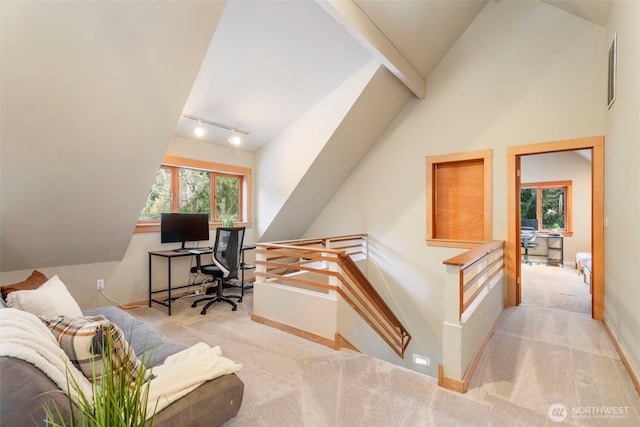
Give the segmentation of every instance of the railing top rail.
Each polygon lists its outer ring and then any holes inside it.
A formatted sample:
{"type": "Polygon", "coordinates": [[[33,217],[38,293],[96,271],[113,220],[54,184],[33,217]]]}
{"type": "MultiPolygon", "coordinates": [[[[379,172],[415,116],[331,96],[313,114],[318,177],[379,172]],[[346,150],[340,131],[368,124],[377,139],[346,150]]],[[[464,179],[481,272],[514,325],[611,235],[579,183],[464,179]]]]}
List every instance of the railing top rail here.
{"type": "Polygon", "coordinates": [[[340,258],[343,267],[348,274],[351,274],[358,277],[355,281],[357,285],[362,287],[362,288],[369,297],[371,302],[375,305],[379,312],[383,314],[388,321],[395,326],[404,329],[403,325],[383,299],[362,272],[355,264],[351,258],[343,255],[340,258]]]}
{"type": "Polygon", "coordinates": [[[443,261],[443,264],[457,266],[463,268],[471,264],[477,260],[498,249],[504,248],[505,241],[494,240],[483,244],[469,250],[461,254],[443,261]]]}
{"type": "Polygon", "coordinates": [[[256,245],[281,244],[299,246],[308,244],[321,243],[328,241],[336,242],[337,241],[344,241],[353,240],[365,237],[368,237],[368,234],[362,233],[360,234],[356,234],[339,236],[327,237],[316,238],[298,239],[288,240],[269,242],[260,243],[256,243],[256,245]]]}
{"type": "MultiPolygon", "coordinates": [[[[256,245],[259,249],[278,249],[296,251],[302,248],[299,246],[282,244],[266,243],[256,243],[256,245]]],[[[305,253],[311,253],[315,252],[320,253],[325,253],[338,255],[343,253],[346,251],[343,249],[336,249],[320,248],[316,248],[304,246],[305,253]]]]}

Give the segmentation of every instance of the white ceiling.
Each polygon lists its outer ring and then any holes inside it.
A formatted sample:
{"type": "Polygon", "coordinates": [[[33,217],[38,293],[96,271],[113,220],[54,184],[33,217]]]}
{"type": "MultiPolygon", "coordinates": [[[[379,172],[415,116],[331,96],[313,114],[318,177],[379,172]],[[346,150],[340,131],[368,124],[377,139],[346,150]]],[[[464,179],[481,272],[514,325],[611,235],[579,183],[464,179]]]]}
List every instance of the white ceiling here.
{"type": "MultiPolygon", "coordinates": [[[[243,138],[241,149],[254,151],[272,138],[373,58],[313,1],[244,1],[230,0],[227,4],[183,112],[246,130],[251,134],[243,138]]],[[[209,133],[204,139],[211,142],[227,145],[228,130],[208,126],[209,133]]],[[[194,121],[181,118],[176,134],[194,139],[194,121]]]]}
{"type": "MultiPolygon", "coordinates": [[[[247,130],[251,135],[244,136],[240,150],[256,151],[377,55],[356,39],[345,24],[334,19],[327,11],[336,0],[322,1],[229,0],[224,11],[183,112],[212,121],[247,130]]],[[[421,78],[418,83],[423,85],[431,72],[490,0],[350,0],[351,5],[371,21],[372,25],[421,78]]],[[[601,26],[605,25],[612,8],[611,0],[543,0],[547,3],[601,26]]],[[[207,142],[226,145],[229,131],[207,125],[209,133],[203,139],[207,142]]],[[[177,135],[194,138],[195,122],[181,117],[175,130],[177,135]]],[[[364,38],[373,36],[364,33],[364,38]]]]}

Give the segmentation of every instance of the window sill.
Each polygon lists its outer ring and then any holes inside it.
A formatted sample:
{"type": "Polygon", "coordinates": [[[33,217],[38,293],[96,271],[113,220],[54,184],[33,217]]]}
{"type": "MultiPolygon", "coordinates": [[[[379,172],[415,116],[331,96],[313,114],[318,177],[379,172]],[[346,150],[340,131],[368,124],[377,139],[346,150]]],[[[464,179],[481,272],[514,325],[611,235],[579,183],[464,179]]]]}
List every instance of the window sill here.
{"type": "MultiPolygon", "coordinates": [[[[160,222],[150,222],[146,223],[142,222],[137,224],[135,228],[134,233],[160,232],[160,222]]],[[[252,228],[252,222],[239,222],[234,224],[234,226],[239,227],[252,228]]],[[[214,230],[219,227],[223,227],[221,222],[215,222],[213,223],[209,223],[209,229],[214,230]]]]}
{"type": "Polygon", "coordinates": [[[426,239],[427,246],[446,247],[457,248],[465,248],[469,249],[474,248],[485,243],[481,241],[466,241],[458,240],[436,239],[426,239]]]}

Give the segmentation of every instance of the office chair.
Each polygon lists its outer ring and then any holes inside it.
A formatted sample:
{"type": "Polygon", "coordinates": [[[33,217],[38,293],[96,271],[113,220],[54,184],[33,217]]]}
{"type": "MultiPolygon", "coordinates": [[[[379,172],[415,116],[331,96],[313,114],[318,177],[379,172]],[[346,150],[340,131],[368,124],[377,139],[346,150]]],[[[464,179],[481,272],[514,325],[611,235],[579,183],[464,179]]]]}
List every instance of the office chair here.
{"type": "Polygon", "coordinates": [[[523,262],[527,264],[531,264],[528,257],[528,249],[538,248],[539,244],[533,241],[537,238],[537,231],[532,227],[526,227],[522,226],[521,229],[521,246],[525,249],[524,258],[523,262]]]}
{"type": "Polygon", "coordinates": [[[232,311],[237,311],[237,304],[228,298],[237,298],[242,302],[242,297],[238,295],[223,295],[224,283],[230,279],[238,278],[245,227],[219,227],[216,232],[216,238],[212,254],[212,259],[215,264],[204,265],[200,265],[200,256],[197,257],[197,271],[203,274],[211,276],[217,283],[217,294],[211,297],[207,297],[199,299],[192,303],[192,307],[196,307],[199,302],[204,301],[209,301],[203,308],[201,312],[202,315],[206,314],[207,309],[214,303],[222,301],[226,302],[232,306],[232,311]]]}

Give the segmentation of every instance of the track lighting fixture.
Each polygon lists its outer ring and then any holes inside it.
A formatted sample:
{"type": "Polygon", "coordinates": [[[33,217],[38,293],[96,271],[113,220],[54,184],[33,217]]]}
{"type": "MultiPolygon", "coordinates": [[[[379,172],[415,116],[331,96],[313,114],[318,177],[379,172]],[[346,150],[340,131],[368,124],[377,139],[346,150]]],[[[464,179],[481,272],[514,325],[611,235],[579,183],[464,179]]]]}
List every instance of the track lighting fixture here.
{"type": "Polygon", "coordinates": [[[236,146],[240,144],[242,140],[239,134],[249,135],[250,133],[248,131],[224,124],[208,120],[195,116],[184,114],[183,113],[183,117],[193,120],[198,122],[198,126],[194,130],[197,137],[204,137],[207,133],[207,128],[202,124],[205,124],[222,128],[229,130],[232,134],[227,138],[228,142],[236,146]]]}

